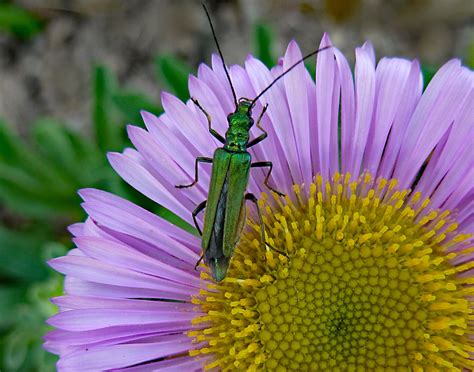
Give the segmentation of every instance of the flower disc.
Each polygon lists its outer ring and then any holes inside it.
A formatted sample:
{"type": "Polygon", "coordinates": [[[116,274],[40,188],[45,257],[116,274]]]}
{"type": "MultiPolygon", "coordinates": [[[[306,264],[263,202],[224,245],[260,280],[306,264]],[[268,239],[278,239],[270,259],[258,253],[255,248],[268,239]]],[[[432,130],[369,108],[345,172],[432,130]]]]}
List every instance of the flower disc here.
{"type": "Polygon", "coordinates": [[[396,181],[379,180],[374,186],[369,175],[350,184],[350,175],[336,177],[324,185],[320,177],[309,188],[309,193],[302,192],[298,186],[294,186],[294,193],[283,202],[276,197],[274,205],[266,207],[265,222],[268,244],[287,253],[287,257],[264,247],[259,239],[260,226],[254,224],[244,235],[232,262],[228,277],[221,283],[211,285],[193,300],[208,314],[194,320],[195,325],[205,327],[188,333],[198,341],[207,341],[207,346],[191,351],[191,355],[212,354],[216,357],[207,367],[232,367],[237,370],[345,370],[421,370],[428,367],[455,370],[473,367],[469,357],[472,347],[467,337],[471,313],[468,282],[460,273],[472,267],[472,263],[454,265],[453,261],[468,253],[468,249],[447,253],[449,247],[464,240],[466,236],[456,234],[456,224],[448,221],[448,213],[432,212],[422,217],[423,211],[430,201],[420,202],[420,194],[409,195],[409,191],[395,191],[396,181]]]}

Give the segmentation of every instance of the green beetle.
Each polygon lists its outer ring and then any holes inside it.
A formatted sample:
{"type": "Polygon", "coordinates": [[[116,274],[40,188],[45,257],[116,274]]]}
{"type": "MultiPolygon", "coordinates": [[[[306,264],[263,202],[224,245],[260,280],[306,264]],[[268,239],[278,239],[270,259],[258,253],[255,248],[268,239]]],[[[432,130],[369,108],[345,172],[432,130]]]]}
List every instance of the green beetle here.
{"type": "Polygon", "coordinates": [[[266,104],[257,120],[256,126],[264,133],[250,141],[249,132],[254,123],[252,116],[252,109],[259,98],[280,79],[304,60],[329,47],[325,47],[312,52],[295,63],[276,78],[261,92],[254,99],[242,98],[238,100],[223,58],[208,11],[203,5],[211,27],[212,33],[218,49],[228,81],[230,85],[236,107],[234,112],[228,115],[227,119],[229,127],[224,137],[212,128],[210,116],[202,107],[196,99],[192,98],[193,102],[207,117],[209,132],[224,146],[215,150],[213,158],[203,157],[196,158],[194,181],[188,185],[177,185],[176,188],[185,188],[194,186],[198,181],[198,163],[212,163],[212,171],[208,195],[208,199],[199,204],[192,213],[194,223],[202,239],[201,243],[203,254],[197,264],[203,259],[210,269],[212,276],[218,282],[225,278],[232,257],[245,223],[245,201],[251,201],[256,205],[261,230],[261,240],[264,245],[279,253],[284,254],[274,248],[266,241],[263,220],[255,195],[246,192],[251,168],[264,167],[269,168],[263,183],[271,190],[281,196],[285,196],[267,184],[273,165],[271,161],[252,162],[252,158],[247,149],[263,141],[269,135],[260,125],[263,116],[268,106],[266,104]],[[206,208],[203,230],[199,227],[196,216],[206,208]]]}

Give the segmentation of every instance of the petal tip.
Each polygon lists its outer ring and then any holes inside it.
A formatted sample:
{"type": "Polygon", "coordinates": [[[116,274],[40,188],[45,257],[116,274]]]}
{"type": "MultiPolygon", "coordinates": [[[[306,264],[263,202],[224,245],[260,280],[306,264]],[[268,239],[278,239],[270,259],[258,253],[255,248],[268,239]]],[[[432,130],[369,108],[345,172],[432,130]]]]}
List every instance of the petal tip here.
{"type": "Polygon", "coordinates": [[[332,46],[332,42],[328,33],[326,32],[324,32],[323,36],[322,36],[320,44],[320,48],[323,48],[328,46],[332,46]]]}

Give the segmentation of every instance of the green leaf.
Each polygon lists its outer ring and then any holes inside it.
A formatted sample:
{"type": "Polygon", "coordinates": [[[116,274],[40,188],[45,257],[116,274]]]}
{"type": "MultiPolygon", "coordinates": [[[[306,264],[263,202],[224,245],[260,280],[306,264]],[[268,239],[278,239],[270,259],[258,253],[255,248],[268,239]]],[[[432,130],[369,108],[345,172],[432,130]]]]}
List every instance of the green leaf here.
{"type": "Polygon", "coordinates": [[[255,55],[269,68],[274,67],[276,59],[273,53],[273,43],[274,39],[272,31],[268,25],[261,23],[255,25],[254,30],[254,45],[255,55]]]}
{"type": "Polygon", "coordinates": [[[467,51],[467,55],[466,64],[469,68],[474,69],[474,39],[472,39],[469,46],[467,51]]]}
{"type": "Polygon", "coordinates": [[[49,160],[50,166],[55,168],[62,176],[66,178],[74,191],[81,187],[88,186],[101,181],[104,177],[103,168],[105,165],[105,157],[92,144],[56,121],[49,119],[43,119],[36,122],[33,131],[42,159],[49,160]]]}
{"type": "Polygon", "coordinates": [[[425,90],[428,85],[438,69],[434,66],[430,65],[423,65],[422,64],[421,69],[423,75],[424,87],[423,89],[425,90]]]}
{"type": "Polygon", "coordinates": [[[5,366],[8,370],[12,370],[17,371],[24,363],[28,353],[29,344],[31,340],[28,333],[23,331],[18,330],[9,334],[5,341],[6,343],[4,360],[5,366]]]}
{"type": "Polygon", "coordinates": [[[12,162],[16,160],[18,156],[22,151],[21,146],[19,146],[20,142],[19,138],[17,137],[3,120],[0,120],[0,161],[12,162]]]}
{"type": "Polygon", "coordinates": [[[41,248],[44,241],[41,236],[26,235],[19,232],[11,231],[0,226],[0,261],[2,264],[2,271],[1,275],[10,279],[25,282],[32,282],[42,280],[47,277],[48,271],[46,264],[41,260],[41,248]]]}
{"type": "Polygon", "coordinates": [[[0,31],[7,32],[21,39],[29,39],[43,30],[43,23],[31,13],[14,4],[2,3],[4,4],[0,4],[0,31]]]}
{"type": "MultiPolygon", "coordinates": [[[[53,184],[57,187],[59,186],[64,187],[63,178],[61,174],[51,168],[28,147],[22,140],[9,129],[5,123],[0,121],[0,166],[4,163],[5,165],[20,169],[25,172],[31,177],[46,183],[53,184]]],[[[2,171],[0,173],[0,180],[3,176],[2,171]]]]}
{"type": "Polygon", "coordinates": [[[116,106],[124,116],[127,123],[140,124],[142,120],[140,112],[142,110],[150,112],[156,115],[160,115],[163,111],[162,108],[158,105],[154,103],[148,98],[142,94],[138,93],[126,92],[121,92],[113,95],[112,99],[116,106]]]}
{"type": "Polygon", "coordinates": [[[120,139],[121,127],[113,116],[113,109],[112,96],[116,89],[117,83],[113,75],[110,70],[103,66],[96,66],[93,71],[93,75],[92,116],[97,145],[100,149],[103,152],[120,148],[120,139]]]}
{"type": "Polygon", "coordinates": [[[185,101],[189,98],[188,83],[188,78],[192,70],[185,62],[178,58],[170,55],[161,55],[156,58],[155,63],[158,78],[165,83],[167,87],[171,89],[181,100],[185,101]]]}
{"type": "Polygon", "coordinates": [[[72,147],[68,131],[62,124],[50,119],[41,119],[36,122],[33,127],[33,135],[35,139],[43,158],[56,166],[61,173],[67,178],[72,178],[77,182],[80,176],[77,171],[83,170],[84,164],[78,164],[76,156],[72,147]]]}
{"type": "Polygon", "coordinates": [[[1,284],[0,287],[0,314],[3,314],[0,318],[0,330],[6,329],[12,325],[16,320],[16,316],[15,307],[19,302],[23,300],[26,291],[24,286],[16,286],[1,284]]]}
{"type": "Polygon", "coordinates": [[[42,218],[67,214],[71,214],[78,215],[74,212],[79,208],[75,205],[77,203],[74,185],[67,188],[62,188],[59,178],[57,183],[47,183],[33,176],[23,169],[14,166],[10,166],[0,163],[0,200],[13,211],[31,217],[42,218]]]}
{"type": "Polygon", "coordinates": [[[316,70],[315,61],[313,60],[310,62],[305,62],[305,66],[306,68],[309,72],[313,80],[315,80],[316,70]]]}
{"type": "Polygon", "coordinates": [[[106,163],[105,158],[93,144],[63,126],[59,122],[49,119],[41,119],[34,124],[33,136],[37,150],[35,152],[9,130],[4,123],[0,123],[0,179],[0,200],[15,212],[34,218],[55,217],[62,217],[77,218],[82,215],[77,194],[77,189],[88,186],[100,186],[111,173],[104,170],[106,163]]]}

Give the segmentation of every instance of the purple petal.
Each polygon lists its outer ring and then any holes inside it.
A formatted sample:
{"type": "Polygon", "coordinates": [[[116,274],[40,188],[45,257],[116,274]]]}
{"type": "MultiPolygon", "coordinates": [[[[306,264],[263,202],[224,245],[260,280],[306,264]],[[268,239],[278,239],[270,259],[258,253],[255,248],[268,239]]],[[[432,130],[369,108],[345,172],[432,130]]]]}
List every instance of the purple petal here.
{"type": "Polygon", "coordinates": [[[180,302],[150,301],[144,300],[122,299],[115,299],[92,296],[79,296],[65,295],[50,299],[52,303],[58,306],[62,306],[70,308],[72,310],[96,308],[94,309],[118,309],[118,308],[126,310],[146,310],[167,311],[165,312],[174,311],[180,312],[187,311],[193,311],[197,306],[190,303],[180,302]]]}
{"type": "MultiPolygon", "coordinates": [[[[158,145],[160,147],[165,151],[167,150],[171,154],[174,161],[183,169],[186,174],[193,174],[195,157],[200,155],[202,155],[195,150],[175,127],[174,122],[172,124],[165,113],[158,118],[152,114],[145,112],[141,112],[143,119],[148,130],[158,145]],[[172,151],[181,148],[186,148],[188,151],[172,151]]],[[[202,123],[202,127],[208,124],[202,123]]],[[[195,117],[199,118],[199,114],[195,117]]]]}
{"type": "Polygon", "coordinates": [[[375,53],[375,51],[371,42],[370,41],[366,41],[362,46],[361,49],[366,52],[369,57],[369,59],[375,69],[376,60],[375,53]]]}
{"type": "MultiPolygon", "coordinates": [[[[290,190],[292,183],[302,181],[301,171],[299,166],[296,148],[296,144],[291,124],[291,120],[286,101],[282,91],[275,85],[260,98],[260,102],[269,104],[267,115],[270,119],[278,138],[278,141],[281,145],[282,153],[287,161],[276,162],[275,167],[275,173],[281,178],[286,179],[284,191],[290,190]],[[285,177],[286,170],[287,163],[290,169],[290,175],[285,177]],[[280,163],[279,167],[276,166],[280,163]]],[[[256,91],[261,92],[273,81],[273,77],[263,63],[256,59],[251,58],[246,60],[246,68],[253,86],[256,91]]],[[[277,139],[271,138],[275,141],[277,139]]]]}
{"type": "Polygon", "coordinates": [[[453,162],[452,166],[447,173],[431,197],[430,208],[438,208],[446,202],[449,196],[454,194],[457,198],[461,199],[464,195],[470,191],[470,187],[459,188],[459,186],[466,178],[471,181],[471,187],[474,179],[474,158],[472,154],[472,146],[470,147],[466,147],[455,162],[453,162]]]}
{"type": "MultiPolygon", "coordinates": [[[[221,96],[215,94],[215,92],[202,80],[191,76],[188,83],[191,96],[197,98],[200,104],[209,115],[210,115],[212,128],[217,130],[223,137],[228,128],[227,115],[235,110],[235,107],[227,108],[229,107],[223,108],[223,102],[220,100],[221,96]]],[[[208,121],[204,114],[199,108],[195,106],[197,114],[205,126],[208,127],[208,121]]],[[[214,143],[214,148],[222,145],[208,131],[208,135],[214,143]]]]}
{"type": "Polygon", "coordinates": [[[93,330],[71,332],[63,330],[55,330],[47,334],[44,339],[53,344],[65,344],[73,346],[96,344],[96,345],[103,344],[115,344],[118,339],[123,340],[127,337],[129,341],[136,339],[143,338],[144,336],[176,333],[180,333],[189,330],[191,327],[188,321],[175,322],[152,324],[138,324],[110,327],[93,330]]]}
{"type": "Polygon", "coordinates": [[[75,244],[87,255],[99,261],[113,265],[117,267],[127,268],[142,273],[152,275],[187,285],[192,286],[199,287],[199,276],[195,273],[190,273],[176,268],[154,259],[139,252],[123,244],[95,237],[82,237],[74,239],[75,244]]]}
{"type": "Polygon", "coordinates": [[[424,93],[413,115],[405,135],[396,167],[393,175],[400,181],[399,187],[404,188],[410,187],[412,181],[425,160],[453,122],[473,86],[473,82],[468,71],[460,67],[460,61],[452,60],[444,65],[434,77],[424,93]]]}
{"type": "Polygon", "coordinates": [[[189,212],[193,207],[193,203],[183,197],[178,201],[175,196],[171,195],[165,187],[142,166],[125,154],[113,153],[109,153],[108,158],[110,163],[116,172],[128,183],[143,194],[158,203],[171,210],[185,220],[192,224],[192,219],[189,212]]]}
{"type": "Polygon", "coordinates": [[[191,339],[185,335],[178,338],[174,338],[167,340],[166,338],[161,342],[146,344],[130,344],[106,346],[101,346],[76,352],[63,356],[58,363],[58,369],[73,371],[91,371],[106,370],[114,368],[122,368],[144,362],[177,354],[183,353],[192,348],[191,339]]]}
{"type": "MultiPolygon", "coordinates": [[[[445,177],[446,173],[452,168],[459,157],[466,147],[474,148],[474,128],[472,122],[474,115],[474,89],[473,89],[464,106],[450,129],[445,135],[445,140],[440,142],[436,147],[426,168],[415,190],[421,192],[424,197],[430,197],[437,186],[442,182],[447,181],[445,177]]],[[[472,163],[474,159],[473,151],[471,150],[466,154],[468,158],[462,158],[462,162],[472,163]]],[[[437,209],[437,206],[432,207],[437,209]]]]}
{"type": "Polygon", "coordinates": [[[356,48],[356,55],[355,78],[356,110],[353,144],[351,155],[351,164],[350,173],[357,178],[363,169],[361,169],[362,161],[365,150],[371,123],[373,111],[375,94],[375,69],[370,55],[363,48],[356,48]]]}
{"type": "MultiPolygon", "coordinates": [[[[316,96],[317,116],[319,151],[319,167],[321,176],[326,180],[329,179],[330,171],[338,171],[337,160],[337,155],[338,151],[337,146],[334,148],[331,138],[337,133],[337,121],[338,103],[333,107],[334,101],[333,96],[339,93],[340,88],[335,86],[336,76],[336,63],[334,59],[334,51],[330,48],[321,52],[317,55],[316,76],[316,96]]],[[[333,44],[326,33],[325,33],[320,43],[320,48],[333,44]]]]}
{"type": "Polygon", "coordinates": [[[147,310],[132,310],[116,308],[114,309],[88,309],[72,310],[59,313],[49,318],[48,324],[60,329],[68,331],[85,331],[115,326],[150,324],[166,324],[172,322],[187,322],[191,327],[191,320],[203,314],[196,312],[178,312],[171,310],[167,311],[147,310]]]}
{"type": "Polygon", "coordinates": [[[232,112],[235,107],[235,101],[231,89],[230,84],[227,77],[225,69],[229,71],[228,66],[224,67],[223,62],[220,56],[214,53],[211,58],[212,70],[214,74],[213,82],[214,84],[219,83],[219,86],[215,87],[214,90],[219,97],[221,97],[222,104],[225,111],[232,112]]]}
{"type": "Polygon", "coordinates": [[[180,148],[185,148],[188,150],[194,147],[196,152],[204,156],[211,156],[214,148],[212,138],[209,134],[207,127],[208,126],[196,125],[202,121],[197,119],[193,112],[182,102],[171,94],[162,93],[162,103],[167,115],[166,114],[166,119],[170,121],[170,125],[172,125],[179,130],[183,137],[184,137],[188,140],[189,148],[182,145],[180,148]]]}
{"type": "MultiPolygon", "coordinates": [[[[87,202],[95,202],[105,210],[112,208],[116,212],[120,211],[125,215],[116,214],[114,219],[114,215],[107,215],[112,221],[116,221],[116,225],[104,225],[115,230],[122,232],[127,232],[121,229],[129,226],[129,219],[137,218],[141,224],[149,225],[156,229],[165,231],[168,236],[181,241],[188,241],[193,244],[199,241],[196,237],[184,231],[175,225],[144,209],[131,202],[116,195],[101,190],[93,189],[83,189],[78,192],[82,199],[87,202]]],[[[93,218],[97,221],[99,219],[93,218]]]]}
{"type": "Polygon", "coordinates": [[[374,113],[370,130],[364,162],[363,169],[368,170],[372,175],[376,175],[389,132],[394,121],[401,102],[403,91],[406,85],[410,70],[410,62],[408,61],[396,58],[389,59],[384,57],[379,63],[376,70],[376,83],[375,104],[374,113]]]}
{"type": "Polygon", "coordinates": [[[352,74],[349,64],[343,54],[339,50],[334,49],[337,67],[337,72],[341,86],[341,169],[344,174],[350,170],[352,155],[352,144],[355,122],[355,96],[352,74]]]}
{"type": "Polygon", "coordinates": [[[386,178],[391,178],[400,149],[403,143],[403,138],[414,110],[422,94],[423,84],[419,62],[415,60],[411,64],[410,71],[404,88],[401,94],[401,100],[391,128],[390,134],[378,172],[378,176],[386,178]]]}
{"type": "MultiPolygon", "coordinates": [[[[292,124],[294,135],[296,139],[299,162],[303,176],[303,180],[305,184],[309,184],[312,180],[312,170],[310,149],[309,124],[308,91],[303,87],[306,87],[307,71],[302,62],[284,77],[284,82],[286,93],[292,124]]],[[[301,52],[295,41],[291,41],[288,46],[284,59],[283,68],[285,71],[302,58],[301,52]]]]}
{"type": "MultiPolygon", "coordinates": [[[[153,169],[155,178],[176,198],[180,198],[184,197],[183,191],[178,189],[174,186],[182,181],[189,182],[194,179],[194,166],[192,166],[189,173],[183,172],[181,167],[171,155],[170,151],[163,148],[155,141],[153,136],[146,131],[138,127],[132,126],[127,126],[129,137],[133,144],[143,157],[147,164],[147,168],[153,169]]],[[[204,167],[200,173],[200,180],[199,184],[189,190],[185,195],[195,203],[201,200],[205,197],[210,176],[204,167]]]]}
{"type": "Polygon", "coordinates": [[[189,249],[190,244],[197,248],[200,246],[198,239],[190,236],[177,240],[170,237],[163,228],[163,224],[156,224],[148,219],[144,219],[126,212],[120,213],[120,209],[114,206],[107,207],[106,203],[90,201],[90,202],[83,203],[83,207],[91,217],[102,226],[109,228],[124,234],[128,234],[129,238],[124,237],[114,234],[116,239],[128,244],[135,249],[151,257],[159,258],[163,252],[167,255],[173,256],[193,266],[198,258],[197,249],[189,249]],[[139,242],[132,244],[132,238],[136,238],[152,245],[149,248],[139,242]],[[183,244],[183,240],[189,242],[188,244],[183,244]]]}
{"type": "MultiPolygon", "coordinates": [[[[94,296],[110,298],[123,298],[121,299],[134,298],[139,299],[146,298],[157,299],[174,298],[176,295],[169,292],[155,289],[131,287],[90,282],[91,281],[82,280],[68,275],[65,279],[65,292],[72,295],[83,296],[94,296]]],[[[190,296],[180,296],[179,300],[186,301],[190,300],[190,296]]]]}
{"type": "Polygon", "coordinates": [[[64,274],[99,283],[129,287],[144,288],[160,290],[175,294],[172,298],[180,300],[188,298],[197,291],[191,287],[171,282],[152,276],[136,272],[129,269],[116,267],[96,260],[88,257],[75,257],[67,256],[53,259],[48,262],[54,269],[64,274]]]}
{"type": "Polygon", "coordinates": [[[211,358],[200,358],[185,356],[186,357],[173,358],[168,360],[164,360],[157,362],[124,369],[117,370],[117,371],[132,372],[144,372],[163,371],[168,372],[191,371],[201,371],[203,367],[208,361],[211,358]]]}

